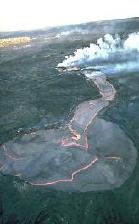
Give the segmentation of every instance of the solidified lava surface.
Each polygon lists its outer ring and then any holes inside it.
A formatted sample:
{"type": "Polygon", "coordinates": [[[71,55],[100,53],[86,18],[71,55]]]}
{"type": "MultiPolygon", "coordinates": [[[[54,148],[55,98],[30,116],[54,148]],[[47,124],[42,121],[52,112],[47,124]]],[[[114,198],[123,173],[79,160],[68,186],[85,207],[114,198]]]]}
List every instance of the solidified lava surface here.
{"type": "Polygon", "coordinates": [[[32,185],[35,186],[47,187],[53,189],[65,191],[77,191],[81,192],[105,190],[112,189],[119,186],[124,183],[127,178],[131,175],[136,163],[137,152],[132,142],[116,124],[104,120],[97,117],[99,111],[108,106],[110,102],[114,99],[116,91],[112,85],[108,82],[103,74],[99,74],[91,73],[91,80],[95,83],[99,90],[101,98],[84,102],[77,107],[73,117],[70,122],[66,126],[55,129],[41,130],[20,136],[0,146],[0,158],[1,172],[5,175],[12,175],[17,176],[32,185]]]}

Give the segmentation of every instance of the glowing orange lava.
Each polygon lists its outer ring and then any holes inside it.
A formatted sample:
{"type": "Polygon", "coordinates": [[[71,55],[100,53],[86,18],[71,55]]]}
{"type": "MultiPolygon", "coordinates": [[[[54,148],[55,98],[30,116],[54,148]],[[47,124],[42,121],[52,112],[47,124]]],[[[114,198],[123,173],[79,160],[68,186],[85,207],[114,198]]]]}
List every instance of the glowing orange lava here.
{"type": "Polygon", "coordinates": [[[74,180],[75,175],[79,174],[80,172],[86,170],[91,167],[91,166],[97,162],[98,158],[96,156],[96,158],[89,163],[89,164],[77,170],[72,173],[71,178],[67,179],[57,179],[59,180],[43,183],[34,183],[30,182],[31,185],[40,186],[46,186],[51,185],[62,182],[70,182],[74,180]]]}

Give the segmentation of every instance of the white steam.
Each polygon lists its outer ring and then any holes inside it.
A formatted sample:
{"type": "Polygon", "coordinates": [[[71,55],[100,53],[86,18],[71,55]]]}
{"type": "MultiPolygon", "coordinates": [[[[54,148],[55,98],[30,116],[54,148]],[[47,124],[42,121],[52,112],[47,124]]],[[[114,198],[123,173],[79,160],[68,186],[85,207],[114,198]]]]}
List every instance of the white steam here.
{"type": "Polygon", "coordinates": [[[73,55],[67,56],[63,62],[58,64],[58,67],[63,67],[68,68],[76,66],[78,67],[91,66],[94,68],[101,69],[104,71],[109,71],[114,72],[126,69],[128,67],[130,71],[132,67],[133,70],[139,70],[139,31],[138,33],[134,33],[130,34],[126,40],[122,40],[118,34],[117,34],[113,37],[112,35],[108,34],[107,34],[102,38],[98,39],[96,44],[92,43],[91,43],[89,47],[86,47],[82,49],[77,49],[74,53],[73,55]]]}
{"type": "Polygon", "coordinates": [[[74,28],[74,29],[69,30],[58,33],[55,37],[56,38],[61,38],[66,37],[73,34],[88,34],[89,32],[89,31],[82,29],[78,28],[74,28]]]}
{"type": "Polygon", "coordinates": [[[134,33],[130,34],[128,38],[124,43],[124,48],[127,49],[137,49],[135,50],[139,51],[139,31],[138,33],[134,33]]]}

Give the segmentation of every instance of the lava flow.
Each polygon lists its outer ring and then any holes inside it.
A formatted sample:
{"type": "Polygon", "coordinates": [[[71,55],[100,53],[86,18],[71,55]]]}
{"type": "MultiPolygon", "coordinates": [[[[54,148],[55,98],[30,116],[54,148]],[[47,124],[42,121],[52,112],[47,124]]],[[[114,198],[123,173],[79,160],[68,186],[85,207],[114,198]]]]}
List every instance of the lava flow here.
{"type": "MultiPolygon", "coordinates": [[[[95,84],[99,90],[100,95],[102,95],[101,99],[102,103],[98,104],[99,99],[97,100],[93,100],[88,102],[84,102],[87,104],[85,108],[79,105],[73,117],[68,125],[68,127],[71,133],[71,137],[68,139],[62,139],[61,142],[61,146],[66,147],[80,147],[86,150],[87,152],[88,148],[87,134],[86,134],[88,126],[92,123],[95,118],[100,110],[102,110],[105,106],[109,106],[108,105],[107,101],[111,101],[114,99],[116,92],[112,84],[111,84],[107,81],[105,76],[103,73],[99,75],[92,72],[91,76],[90,74],[91,79],[95,84]],[[88,115],[91,110],[91,116],[88,115]],[[106,105],[105,104],[104,102],[106,102],[106,105]],[[77,125],[77,130],[76,128],[77,125]]],[[[89,163],[85,166],[77,170],[76,170],[72,173],[70,178],[62,179],[58,179],[54,181],[51,181],[43,183],[36,183],[30,182],[31,185],[40,186],[45,186],[52,185],[64,182],[70,182],[74,180],[76,175],[81,173],[81,172],[86,170],[92,167],[99,159],[96,155],[96,158],[94,159],[89,163]]],[[[107,156],[106,159],[119,160],[120,158],[121,157],[111,156],[107,156]]]]}

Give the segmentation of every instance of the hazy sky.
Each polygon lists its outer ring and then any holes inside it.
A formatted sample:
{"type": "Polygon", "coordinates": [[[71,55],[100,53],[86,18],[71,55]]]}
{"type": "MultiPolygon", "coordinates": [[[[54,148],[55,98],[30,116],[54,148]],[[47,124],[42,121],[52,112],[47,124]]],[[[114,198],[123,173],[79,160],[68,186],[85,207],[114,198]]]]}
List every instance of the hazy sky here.
{"type": "Polygon", "coordinates": [[[8,31],[30,29],[34,29],[39,28],[56,25],[71,24],[84,22],[98,20],[119,18],[139,17],[139,8],[138,10],[139,0],[0,0],[0,31],[8,31]]]}

